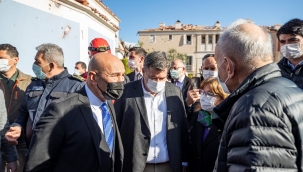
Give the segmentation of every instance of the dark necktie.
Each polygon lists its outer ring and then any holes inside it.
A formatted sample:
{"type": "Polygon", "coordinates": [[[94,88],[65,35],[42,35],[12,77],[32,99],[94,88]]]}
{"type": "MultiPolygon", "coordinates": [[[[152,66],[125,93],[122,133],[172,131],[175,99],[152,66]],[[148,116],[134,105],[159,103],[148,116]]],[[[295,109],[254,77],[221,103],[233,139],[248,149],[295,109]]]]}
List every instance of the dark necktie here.
{"type": "Polygon", "coordinates": [[[112,152],[114,140],[114,133],[113,129],[112,125],[113,126],[110,113],[109,112],[108,107],[106,103],[103,103],[100,107],[102,111],[102,115],[103,129],[104,134],[106,142],[111,152],[112,152]]]}
{"type": "Polygon", "coordinates": [[[142,76],[139,72],[137,75],[137,80],[139,80],[143,77],[142,76]]]}
{"type": "Polygon", "coordinates": [[[179,81],[176,80],[175,83],[176,86],[178,86],[179,81]]]}

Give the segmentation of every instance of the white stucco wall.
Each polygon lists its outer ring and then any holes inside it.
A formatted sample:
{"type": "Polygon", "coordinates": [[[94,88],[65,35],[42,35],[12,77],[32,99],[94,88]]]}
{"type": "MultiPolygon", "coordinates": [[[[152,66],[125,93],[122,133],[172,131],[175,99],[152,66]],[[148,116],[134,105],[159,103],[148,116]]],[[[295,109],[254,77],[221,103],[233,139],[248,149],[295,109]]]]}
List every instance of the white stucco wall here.
{"type": "MultiPolygon", "coordinates": [[[[19,52],[19,56],[20,60],[17,67],[24,72],[35,76],[31,68],[34,61],[34,57],[36,53],[35,47],[44,43],[52,43],[56,44],[62,48],[64,52],[65,68],[66,66],[71,74],[74,70],[74,66],[77,61],[82,61],[86,63],[89,61],[87,48],[90,41],[94,38],[101,37],[107,40],[111,47],[113,55],[115,52],[115,34],[118,34],[86,13],[78,9],[61,2],[59,5],[50,0],[0,0],[0,20],[1,24],[0,31],[0,44],[7,43],[11,44],[17,48],[19,52]],[[61,37],[67,25],[71,28],[68,34],[63,38],[61,37]]],[[[120,23],[112,17],[111,21],[117,25],[120,23]]]]}

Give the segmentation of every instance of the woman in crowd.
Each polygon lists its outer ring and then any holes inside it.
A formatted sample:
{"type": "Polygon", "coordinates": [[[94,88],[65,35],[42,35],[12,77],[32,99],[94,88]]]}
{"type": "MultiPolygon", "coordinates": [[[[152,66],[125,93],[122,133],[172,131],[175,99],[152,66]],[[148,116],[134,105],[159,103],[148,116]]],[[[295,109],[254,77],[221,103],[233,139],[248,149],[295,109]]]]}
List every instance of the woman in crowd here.
{"type": "Polygon", "coordinates": [[[189,168],[189,172],[211,172],[213,171],[217,155],[219,144],[219,136],[218,129],[214,126],[212,124],[211,116],[213,108],[222,101],[228,96],[223,90],[216,77],[210,77],[202,82],[200,86],[201,93],[200,98],[200,102],[195,106],[194,102],[190,102],[191,97],[188,97],[186,103],[193,104],[188,111],[193,117],[192,127],[190,131],[191,141],[190,153],[189,168]]]}

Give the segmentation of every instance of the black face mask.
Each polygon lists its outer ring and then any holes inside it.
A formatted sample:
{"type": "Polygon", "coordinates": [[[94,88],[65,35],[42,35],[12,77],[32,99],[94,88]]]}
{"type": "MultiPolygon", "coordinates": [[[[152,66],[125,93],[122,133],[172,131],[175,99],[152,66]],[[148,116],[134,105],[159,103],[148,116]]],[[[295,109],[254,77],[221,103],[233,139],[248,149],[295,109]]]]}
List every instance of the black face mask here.
{"type": "Polygon", "coordinates": [[[115,100],[120,98],[123,92],[124,87],[124,83],[123,81],[121,82],[117,82],[107,83],[107,89],[108,90],[104,91],[99,88],[98,83],[97,86],[98,88],[106,99],[109,100],[115,100]]]}

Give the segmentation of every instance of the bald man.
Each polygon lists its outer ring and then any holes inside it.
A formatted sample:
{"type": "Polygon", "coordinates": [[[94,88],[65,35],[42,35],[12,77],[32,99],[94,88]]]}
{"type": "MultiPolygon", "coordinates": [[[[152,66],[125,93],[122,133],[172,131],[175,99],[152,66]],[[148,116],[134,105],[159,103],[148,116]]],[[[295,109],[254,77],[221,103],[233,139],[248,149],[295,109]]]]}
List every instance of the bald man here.
{"type": "Polygon", "coordinates": [[[280,68],[274,63],[271,37],[269,33],[248,20],[240,19],[231,24],[222,34],[216,46],[215,53],[215,59],[218,64],[218,76],[221,86],[232,93],[228,97],[213,109],[212,118],[212,123],[222,132],[215,171],[219,172],[270,171],[277,171],[281,172],[292,171],[303,171],[302,157],[303,151],[303,120],[302,116],[303,112],[303,91],[293,82],[281,76],[280,68]]]}
{"type": "Polygon", "coordinates": [[[93,172],[101,171],[103,172],[122,171],[123,148],[115,117],[115,112],[111,101],[119,98],[123,91],[123,84],[125,72],[123,64],[118,58],[108,53],[98,53],[90,60],[88,75],[85,87],[78,91],[56,102],[50,104],[42,114],[36,126],[27,157],[26,167],[25,171],[31,172],[38,171],[66,172],[70,171],[75,172],[82,172],[86,171],[93,172]]]}

